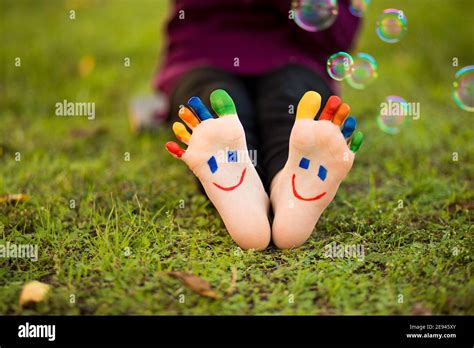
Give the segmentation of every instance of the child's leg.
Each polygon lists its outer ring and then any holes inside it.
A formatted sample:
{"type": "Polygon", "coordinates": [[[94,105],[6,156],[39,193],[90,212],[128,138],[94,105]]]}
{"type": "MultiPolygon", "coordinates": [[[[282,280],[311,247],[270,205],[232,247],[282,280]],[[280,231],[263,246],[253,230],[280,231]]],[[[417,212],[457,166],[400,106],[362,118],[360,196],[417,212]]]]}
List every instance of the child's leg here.
{"type": "Polygon", "coordinates": [[[296,109],[298,102],[305,92],[309,90],[315,90],[321,95],[323,103],[333,94],[326,81],[311,70],[298,65],[288,65],[273,72],[261,78],[258,83],[257,88],[256,114],[260,143],[259,162],[264,171],[264,185],[269,192],[271,183],[276,174],[283,168],[288,159],[289,143],[290,134],[294,124],[296,109]]]}
{"type": "Polygon", "coordinates": [[[183,76],[178,83],[171,97],[170,106],[170,122],[180,121],[178,114],[180,106],[185,105],[188,100],[194,96],[199,97],[207,108],[210,108],[209,97],[212,92],[217,89],[222,89],[228,92],[232,98],[236,101],[236,108],[239,119],[244,129],[248,150],[257,150],[259,145],[257,138],[256,123],[254,106],[250,94],[241,79],[222,70],[211,67],[205,67],[193,70],[183,76]]]}
{"type": "MultiPolygon", "coordinates": [[[[186,163],[202,184],[209,198],[217,209],[223,220],[229,233],[239,246],[246,249],[263,249],[268,245],[270,238],[270,227],[267,215],[269,206],[269,202],[260,179],[249,157],[246,142],[246,135],[230,95],[221,89],[211,93],[210,99],[212,108],[219,118],[214,118],[199,98],[194,96],[188,101],[188,106],[179,110],[179,116],[189,127],[193,134],[188,132],[183,124],[177,122],[173,124],[173,129],[179,140],[188,145],[186,150],[181,149],[175,142],[166,143],[169,152],[186,163]]],[[[245,105],[245,90],[239,90],[239,84],[231,84],[232,78],[216,80],[211,79],[208,85],[204,84],[208,77],[202,77],[191,82],[189,90],[195,90],[197,94],[203,95],[204,91],[219,86],[225,86],[235,95],[241,95],[245,105]]],[[[202,100],[208,101],[210,96],[205,96],[202,100]]],[[[186,98],[181,103],[186,104],[186,98]]]]}
{"type": "MultiPolygon", "coordinates": [[[[283,87],[286,80],[287,87],[282,89],[278,98],[266,97],[270,100],[285,100],[296,108],[296,122],[294,114],[283,114],[283,104],[272,112],[279,110],[281,114],[259,113],[260,121],[270,118],[275,123],[280,125],[279,134],[270,134],[262,139],[262,148],[276,145],[277,149],[268,149],[276,155],[266,158],[271,175],[277,172],[270,180],[270,196],[275,216],[272,228],[272,237],[276,246],[283,248],[296,247],[305,242],[313,230],[322,212],[333,199],[340,184],[351,168],[355,154],[362,140],[362,134],[356,134],[349,149],[348,143],[355,128],[355,118],[347,118],[350,109],[346,104],[342,104],[338,97],[330,97],[324,109],[320,114],[321,96],[315,92],[305,92],[312,89],[328,91],[313,74],[313,84],[310,78],[311,74],[302,70],[289,67],[286,72],[288,76],[281,81],[283,87]],[[290,153],[283,167],[281,158],[284,148],[290,153]],[[265,143],[265,139],[274,139],[270,144],[265,143]],[[320,113],[319,121],[314,121],[314,117],[320,113]],[[283,134],[289,134],[291,129],[291,136],[284,138],[283,134]],[[298,99],[304,94],[304,96],[296,107],[298,99]],[[343,123],[342,132],[339,126],[343,123]]],[[[262,110],[273,110],[270,105],[262,110]]],[[[269,123],[269,129],[274,129],[273,124],[269,123]]],[[[268,102],[264,97],[261,101],[268,102]]]]}

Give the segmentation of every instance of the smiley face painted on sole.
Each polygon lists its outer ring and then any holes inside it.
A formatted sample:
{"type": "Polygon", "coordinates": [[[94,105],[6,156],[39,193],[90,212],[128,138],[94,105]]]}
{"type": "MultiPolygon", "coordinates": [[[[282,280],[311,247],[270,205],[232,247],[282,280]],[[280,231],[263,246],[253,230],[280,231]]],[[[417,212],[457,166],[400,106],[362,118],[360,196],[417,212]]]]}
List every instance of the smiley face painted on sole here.
{"type": "Polygon", "coordinates": [[[362,132],[355,131],[356,125],[356,119],[349,115],[351,107],[336,96],[329,97],[323,109],[320,113],[321,97],[316,91],[308,91],[303,96],[298,104],[295,122],[291,131],[289,144],[288,159],[282,170],[274,177],[271,187],[271,200],[274,213],[272,228],[272,242],[279,248],[294,248],[303,244],[312,234],[321,215],[335,197],[341,183],[352,168],[355,157],[355,153],[359,148],[363,139],[362,132]]]}
{"type": "MultiPolygon", "coordinates": [[[[219,184],[212,180],[212,184],[219,189],[225,191],[232,191],[239,187],[243,183],[247,168],[245,166],[242,170],[240,175],[236,183],[232,185],[223,185],[219,184]]],[[[219,167],[218,163],[215,156],[211,156],[207,163],[212,174],[216,173],[218,171],[219,167]]],[[[227,153],[227,159],[226,163],[231,164],[238,163],[238,151],[229,150],[227,153]]]]}
{"type": "MultiPolygon", "coordinates": [[[[296,187],[296,173],[293,173],[292,178],[292,186],[293,194],[297,199],[305,201],[315,201],[320,199],[328,193],[325,191],[320,192],[315,195],[304,196],[299,193],[296,187]]],[[[317,178],[321,182],[325,182],[327,175],[327,169],[323,165],[319,165],[317,174],[317,178]]],[[[302,157],[299,164],[299,168],[301,168],[304,170],[310,170],[310,166],[311,160],[305,157],[302,157]]],[[[319,186],[318,184],[314,186],[319,186]]]]}
{"type": "Polygon", "coordinates": [[[184,123],[177,122],[173,125],[172,129],[179,141],[188,146],[184,148],[172,141],[166,143],[166,148],[172,156],[184,162],[200,182],[205,193],[221,217],[227,230],[234,241],[243,249],[250,249],[261,250],[266,248],[271,238],[270,224],[268,218],[269,200],[262,183],[255,168],[256,158],[252,157],[255,153],[247,148],[245,132],[238,116],[236,107],[230,95],[225,90],[214,90],[209,97],[214,116],[198,96],[189,99],[187,105],[179,109],[178,116],[184,123]]]}

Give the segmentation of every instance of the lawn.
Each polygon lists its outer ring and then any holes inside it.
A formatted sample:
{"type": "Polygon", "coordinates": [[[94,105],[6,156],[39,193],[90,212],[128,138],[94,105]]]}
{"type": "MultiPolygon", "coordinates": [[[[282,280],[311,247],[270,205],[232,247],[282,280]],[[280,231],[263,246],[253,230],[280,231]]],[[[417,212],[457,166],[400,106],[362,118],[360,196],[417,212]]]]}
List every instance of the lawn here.
{"type": "Polygon", "coordinates": [[[0,314],[430,314],[473,314],[474,283],[471,274],[473,242],[473,114],[460,109],[451,97],[454,74],[461,67],[474,64],[472,45],[474,10],[471,0],[372,1],[355,52],[368,52],[376,58],[379,66],[377,81],[363,91],[342,84],[342,95],[350,104],[366,137],[352,170],[306,244],[299,249],[282,251],[272,247],[262,252],[240,250],[229,237],[216,211],[197,190],[193,178],[184,165],[167,154],[163,144],[172,137],[168,128],[137,136],[130,131],[127,118],[129,100],[137,94],[149,93],[150,80],[157,63],[163,38],[161,28],[166,18],[168,5],[165,1],[138,0],[102,1],[25,1],[1,0],[1,49],[0,196],[22,192],[31,198],[26,202],[0,203],[0,244],[9,243],[38,245],[38,261],[25,258],[0,258],[0,314]],[[420,103],[421,115],[392,136],[381,131],[374,120],[386,95],[398,95],[410,102],[420,103]],[[388,6],[402,8],[408,19],[408,33],[399,44],[384,43],[376,36],[374,28],[377,15],[388,6]],[[96,119],[81,117],[55,117],[55,104],[65,99],[96,102],[96,119]],[[35,279],[52,286],[46,300],[23,309],[17,301],[24,283],[35,279]],[[198,295],[167,272],[191,272],[207,280],[220,298],[216,299],[198,295]],[[334,242],[343,245],[364,245],[365,259],[324,257],[324,246],[334,242]],[[75,9],[75,20],[70,19],[70,9],[75,9]],[[130,67],[124,66],[124,58],[130,58],[130,67]],[[459,66],[453,68],[453,58],[457,58],[459,66]],[[14,66],[19,56],[22,66],[14,66]]]}

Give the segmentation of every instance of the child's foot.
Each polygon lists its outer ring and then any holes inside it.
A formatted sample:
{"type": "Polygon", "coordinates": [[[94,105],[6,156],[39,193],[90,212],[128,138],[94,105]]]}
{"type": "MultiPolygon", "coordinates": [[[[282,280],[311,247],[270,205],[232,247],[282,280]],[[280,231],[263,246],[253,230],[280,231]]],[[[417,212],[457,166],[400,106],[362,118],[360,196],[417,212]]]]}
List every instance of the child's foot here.
{"type": "Polygon", "coordinates": [[[320,108],[321,98],[319,94],[313,91],[309,91],[303,96],[298,105],[296,119],[291,133],[289,145],[289,155],[286,165],[274,178],[271,185],[271,200],[275,215],[272,228],[272,237],[276,246],[282,248],[288,248],[300,246],[309,238],[321,214],[333,199],[341,182],[351,169],[355,155],[362,142],[363,136],[361,132],[357,132],[352,136],[356,123],[355,118],[348,116],[350,109],[347,104],[341,104],[341,100],[335,96],[330,97],[319,119],[315,122],[314,117],[320,108]]]}
{"type": "Polygon", "coordinates": [[[198,97],[192,97],[188,102],[194,113],[187,107],[180,108],[179,116],[192,131],[192,136],[183,124],[178,122],[173,124],[173,130],[179,140],[188,145],[187,149],[183,150],[176,142],[167,142],[166,147],[172,155],[183,160],[198,178],[203,186],[208,196],[220,214],[228,231],[235,242],[244,249],[265,249],[269,243],[271,235],[268,218],[269,200],[259,177],[249,157],[246,144],[244,130],[238,118],[233,100],[224,90],[216,90],[210,95],[211,104],[213,109],[219,117],[214,119],[198,97]]]}

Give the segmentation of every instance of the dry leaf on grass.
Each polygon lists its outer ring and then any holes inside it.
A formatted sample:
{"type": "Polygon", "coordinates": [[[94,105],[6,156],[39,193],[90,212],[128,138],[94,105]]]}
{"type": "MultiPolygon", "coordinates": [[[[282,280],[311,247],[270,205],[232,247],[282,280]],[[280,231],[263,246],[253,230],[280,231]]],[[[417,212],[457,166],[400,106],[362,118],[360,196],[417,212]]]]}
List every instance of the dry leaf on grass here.
{"type": "Polygon", "coordinates": [[[19,301],[20,306],[22,307],[31,303],[35,303],[43,301],[50,288],[50,285],[37,281],[32,281],[24,285],[23,289],[20,296],[19,301]]]}
{"type": "Polygon", "coordinates": [[[210,284],[204,279],[189,272],[168,272],[167,274],[172,277],[179,279],[184,285],[198,294],[202,296],[218,299],[219,295],[212,289],[210,284]]]}
{"type": "Polygon", "coordinates": [[[417,302],[413,304],[411,308],[411,313],[414,315],[432,315],[432,313],[431,309],[428,308],[423,305],[423,303],[419,302],[417,302]]]}
{"type": "Polygon", "coordinates": [[[80,58],[78,65],[78,70],[79,74],[82,78],[87,76],[94,70],[96,63],[95,57],[90,55],[85,55],[80,58]]]}
{"type": "Polygon", "coordinates": [[[21,193],[17,194],[9,194],[1,196],[0,197],[0,203],[6,203],[23,202],[28,201],[30,197],[26,194],[21,193]]]}

